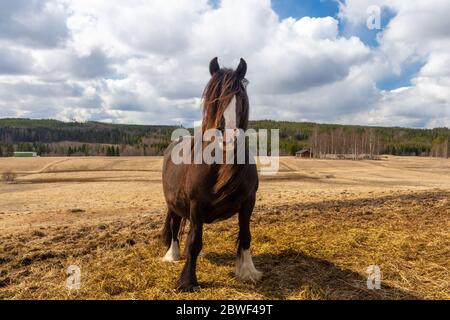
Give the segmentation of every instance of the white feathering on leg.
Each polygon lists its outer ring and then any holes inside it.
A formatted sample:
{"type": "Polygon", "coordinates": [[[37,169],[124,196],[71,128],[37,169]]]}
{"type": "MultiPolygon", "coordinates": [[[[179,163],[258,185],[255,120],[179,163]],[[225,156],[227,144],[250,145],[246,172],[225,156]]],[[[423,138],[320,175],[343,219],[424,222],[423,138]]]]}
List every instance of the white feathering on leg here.
{"type": "Polygon", "coordinates": [[[162,260],[168,262],[174,262],[179,260],[180,259],[180,255],[179,242],[172,239],[171,245],[169,249],[165,255],[162,260]]]}
{"type": "Polygon", "coordinates": [[[236,264],[236,276],[245,281],[249,281],[256,282],[262,279],[262,272],[258,271],[254,266],[250,252],[250,250],[240,250],[239,256],[237,257],[236,264]]]}

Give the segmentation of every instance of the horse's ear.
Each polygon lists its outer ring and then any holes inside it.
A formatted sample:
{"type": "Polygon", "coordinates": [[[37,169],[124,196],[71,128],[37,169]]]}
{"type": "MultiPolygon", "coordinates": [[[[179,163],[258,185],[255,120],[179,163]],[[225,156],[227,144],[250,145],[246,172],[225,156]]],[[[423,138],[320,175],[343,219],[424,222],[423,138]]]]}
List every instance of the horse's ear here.
{"type": "Polygon", "coordinates": [[[245,60],[241,58],[240,61],[240,62],[236,70],[236,75],[239,80],[240,80],[244,79],[247,71],[247,64],[245,60]]]}
{"type": "Polygon", "coordinates": [[[217,72],[221,69],[220,68],[218,61],[218,58],[216,57],[211,60],[209,66],[209,70],[212,77],[216,72],[217,72]]]}

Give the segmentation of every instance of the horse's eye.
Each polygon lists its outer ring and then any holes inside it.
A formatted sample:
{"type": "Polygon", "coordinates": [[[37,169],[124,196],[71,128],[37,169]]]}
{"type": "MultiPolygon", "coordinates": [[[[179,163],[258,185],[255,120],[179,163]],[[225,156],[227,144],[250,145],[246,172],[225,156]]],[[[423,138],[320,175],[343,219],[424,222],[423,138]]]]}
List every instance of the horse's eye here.
{"type": "Polygon", "coordinates": [[[247,87],[249,83],[249,82],[248,80],[244,78],[244,79],[241,80],[241,83],[244,89],[247,89],[247,87]]]}

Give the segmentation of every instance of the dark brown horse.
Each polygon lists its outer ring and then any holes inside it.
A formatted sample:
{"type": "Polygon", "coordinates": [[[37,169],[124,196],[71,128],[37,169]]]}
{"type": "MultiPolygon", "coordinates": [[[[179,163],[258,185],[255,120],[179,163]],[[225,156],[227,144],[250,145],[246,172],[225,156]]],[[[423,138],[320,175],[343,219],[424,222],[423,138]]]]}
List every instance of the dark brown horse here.
{"type": "MultiPolygon", "coordinates": [[[[256,192],[258,188],[258,177],[256,165],[249,162],[249,155],[245,156],[247,160],[243,165],[236,162],[221,164],[207,164],[203,161],[196,164],[175,164],[172,155],[173,148],[181,143],[189,143],[192,151],[193,145],[193,138],[184,138],[172,143],[165,152],[163,171],[163,188],[168,210],[163,232],[164,244],[169,248],[163,260],[168,261],[180,260],[178,235],[183,218],[190,221],[190,229],[187,239],[185,252],[186,262],[175,287],[182,291],[194,291],[198,286],[196,271],[196,264],[197,258],[202,248],[202,236],[203,224],[227,219],[238,213],[239,217],[239,226],[236,268],[236,275],[243,280],[256,281],[260,280],[263,274],[254,267],[250,253],[251,236],[250,231],[250,219],[255,203],[256,192]]],[[[228,69],[221,69],[215,57],[209,65],[211,77],[203,93],[203,111],[202,134],[208,129],[217,129],[221,132],[240,129],[246,131],[248,125],[249,105],[245,77],[247,69],[246,63],[242,58],[238,67],[235,71],[228,69]]],[[[225,148],[221,151],[225,154],[225,148]]]]}

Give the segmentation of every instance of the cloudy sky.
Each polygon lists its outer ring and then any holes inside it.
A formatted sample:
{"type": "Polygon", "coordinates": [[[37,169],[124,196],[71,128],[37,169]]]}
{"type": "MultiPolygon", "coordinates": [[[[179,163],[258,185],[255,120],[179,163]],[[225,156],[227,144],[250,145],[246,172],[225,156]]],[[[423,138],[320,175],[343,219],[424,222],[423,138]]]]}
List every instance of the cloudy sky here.
{"type": "Polygon", "coordinates": [[[450,126],[450,1],[446,0],[301,0],[129,0],[125,2],[116,0],[0,0],[0,117],[56,118],[62,120],[96,120],[121,123],[158,124],[190,124],[200,118],[200,95],[209,78],[208,65],[211,58],[218,56],[221,65],[235,68],[241,56],[247,60],[252,119],[268,119],[356,124],[426,127],[450,126]],[[368,29],[368,7],[375,4],[381,9],[381,29],[368,29]]]}

